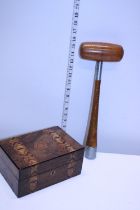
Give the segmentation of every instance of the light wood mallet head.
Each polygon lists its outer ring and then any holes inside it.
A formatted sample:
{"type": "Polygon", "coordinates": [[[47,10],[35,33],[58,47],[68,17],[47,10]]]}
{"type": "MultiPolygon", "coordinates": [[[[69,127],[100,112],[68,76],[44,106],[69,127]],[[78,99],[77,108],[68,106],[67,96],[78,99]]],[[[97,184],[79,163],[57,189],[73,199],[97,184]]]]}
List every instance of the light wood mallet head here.
{"type": "Polygon", "coordinates": [[[85,42],[80,45],[80,57],[84,59],[98,61],[98,62],[102,61],[107,62],[113,62],[120,61],[122,59],[124,52],[122,46],[115,44],[108,43],[96,42],[85,42]]]}

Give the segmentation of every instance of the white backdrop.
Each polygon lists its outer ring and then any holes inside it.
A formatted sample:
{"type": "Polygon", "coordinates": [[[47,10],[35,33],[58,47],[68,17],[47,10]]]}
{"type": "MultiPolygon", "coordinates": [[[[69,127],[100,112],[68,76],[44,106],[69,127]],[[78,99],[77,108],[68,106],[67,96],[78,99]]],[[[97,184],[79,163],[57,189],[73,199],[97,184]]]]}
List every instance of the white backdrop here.
{"type": "Polygon", "coordinates": [[[62,112],[66,71],[67,66],[68,50],[71,26],[72,13],[73,5],[73,1],[68,1],[62,0],[54,2],[55,1],[41,0],[0,0],[0,48],[0,97],[1,101],[0,108],[0,138],[27,132],[29,131],[36,130],[60,124],[62,112]]]}
{"type": "MultiPolygon", "coordinates": [[[[60,125],[62,112],[65,80],[67,67],[68,53],[70,35],[73,0],[55,2],[46,0],[31,0],[27,1],[11,0],[0,0],[0,97],[1,101],[0,110],[0,137],[1,139],[6,137],[38,129],[55,125],[60,125]]],[[[140,49],[139,51],[140,39],[140,23],[139,25],[140,15],[139,11],[140,5],[138,0],[128,1],[130,0],[118,1],[107,0],[105,1],[97,0],[81,0],[77,45],[74,70],[73,75],[72,89],[67,131],[77,140],[82,143],[84,138],[90,102],[94,71],[94,62],[79,59],[78,49],[81,42],[86,41],[103,41],[117,43],[123,45],[125,52],[123,60],[119,63],[104,63],[102,79],[99,116],[98,139],[98,151],[109,152],[135,154],[140,154],[140,131],[139,127],[140,119],[140,88],[139,75],[140,77],[139,65],[140,49]]]]}

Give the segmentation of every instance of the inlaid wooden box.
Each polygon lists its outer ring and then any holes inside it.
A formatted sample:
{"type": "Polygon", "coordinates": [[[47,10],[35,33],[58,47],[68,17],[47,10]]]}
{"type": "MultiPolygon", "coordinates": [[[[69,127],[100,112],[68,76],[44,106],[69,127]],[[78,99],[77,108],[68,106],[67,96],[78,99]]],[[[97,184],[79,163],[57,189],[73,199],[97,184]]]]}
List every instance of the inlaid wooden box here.
{"type": "Polygon", "coordinates": [[[82,163],[83,161],[84,147],[74,140],[59,127],[50,128],[34,132],[7,139],[0,141],[0,171],[12,189],[18,197],[21,197],[28,194],[62,181],[77,175],[81,173],[82,163]]]}

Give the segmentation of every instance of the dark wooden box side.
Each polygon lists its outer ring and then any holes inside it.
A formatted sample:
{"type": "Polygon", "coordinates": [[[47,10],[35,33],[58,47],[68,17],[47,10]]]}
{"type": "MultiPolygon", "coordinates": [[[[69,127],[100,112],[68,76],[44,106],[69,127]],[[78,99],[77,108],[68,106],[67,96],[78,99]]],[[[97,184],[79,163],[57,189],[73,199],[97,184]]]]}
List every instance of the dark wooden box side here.
{"type": "Polygon", "coordinates": [[[7,167],[7,169],[11,171],[11,172],[15,177],[15,178],[19,179],[19,170],[17,166],[16,166],[8,155],[3,149],[3,147],[2,149],[0,145],[0,159],[4,162],[7,167]]]}
{"type": "Polygon", "coordinates": [[[81,172],[82,167],[83,159],[68,164],[66,164],[53,170],[48,171],[44,173],[33,176],[27,179],[21,180],[19,182],[19,190],[18,197],[21,197],[34,192],[52,185],[63,181],[75,176],[79,175],[81,172]]]}
{"type": "Polygon", "coordinates": [[[17,174],[17,170],[16,172],[15,167],[8,157],[6,155],[2,149],[1,148],[0,146],[0,171],[4,178],[12,189],[14,193],[18,196],[18,180],[14,174],[18,175],[17,174]]]}
{"type": "MultiPolygon", "coordinates": [[[[16,175],[18,174],[17,169],[8,157],[0,147],[0,170],[3,176],[17,196],[17,197],[21,197],[23,196],[31,193],[49,186],[60,182],[80,174],[81,173],[83,158],[84,149],[77,151],[72,154],[68,154],[68,159],[68,161],[71,156],[71,160],[67,162],[63,165],[63,161],[59,161],[59,157],[55,159],[54,160],[54,165],[57,161],[62,164],[52,170],[51,171],[51,167],[47,169],[48,170],[43,173],[39,174],[37,174],[34,176],[28,177],[22,180],[17,179],[15,175],[13,175],[13,171],[14,170],[16,170],[16,173],[14,172],[16,175]],[[11,167],[9,169],[8,165],[9,166],[11,167]]],[[[46,166],[45,169],[46,170],[46,166]]]]}
{"type": "Polygon", "coordinates": [[[62,167],[60,166],[73,162],[77,162],[75,161],[83,159],[84,152],[84,148],[82,148],[78,150],[64,155],[58,157],[41,163],[39,164],[33,165],[35,166],[25,168],[20,171],[19,178],[21,180],[25,179],[29,177],[34,176],[38,174],[41,174],[45,172],[50,170],[54,170],[55,168],[62,167]]]}
{"type": "Polygon", "coordinates": [[[0,170],[2,174],[12,189],[18,197],[20,197],[59,182],[65,180],[69,178],[77,175],[81,173],[84,151],[84,147],[78,143],[65,133],[64,134],[63,130],[57,127],[51,127],[53,128],[43,130],[20,136],[16,138],[12,138],[5,140],[0,143],[0,170]],[[36,138],[33,137],[36,135],[36,138]]]}

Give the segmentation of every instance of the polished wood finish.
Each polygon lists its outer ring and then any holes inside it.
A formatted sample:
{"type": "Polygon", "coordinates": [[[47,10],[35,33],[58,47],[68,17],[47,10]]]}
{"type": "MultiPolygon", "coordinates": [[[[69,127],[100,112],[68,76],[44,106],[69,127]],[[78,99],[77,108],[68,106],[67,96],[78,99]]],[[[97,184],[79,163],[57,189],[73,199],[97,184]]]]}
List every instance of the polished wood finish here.
{"type": "Polygon", "coordinates": [[[98,61],[102,61],[113,62],[120,61],[122,59],[124,52],[122,46],[115,44],[108,43],[96,42],[85,42],[81,44],[80,49],[80,57],[84,59],[98,61]]]}
{"type": "MultiPolygon", "coordinates": [[[[110,43],[98,42],[85,42],[81,44],[79,50],[80,57],[84,59],[91,60],[98,62],[105,62],[103,61],[110,62],[114,62],[119,61],[122,59],[124,52],[123,47],[119,45],[110,43]]],[[[93,100],[91,108],[91,114],[89,123],[89,127],[87,131],[87,134],[86,145],[90,147],[96,148],[97,146],[97,135],[98,115],[99,102],[100,90],[100,85],[101,81],[99,80],[95,80],[94,87],[93,100]]]]}
{"type": "Polygon", "coordinates": [[[15,173],[17,170],[15,167],[12,171],[11,169],[11,165],[12,165],[11,161],[4,152],[0,146],[0,171],[3,176],[9,185],[12,189],[15,194],[18,195],[18,180],[16,176],[15,177],[15,173]],[[10,163],[7,163],[7,159],[8,161],[10,163]],[[13,171],[14,169],[14,173],[13,171]]]}
{"type": "Polygon", "coordinates": [[[18,197],[20,197],[43,188],[80,174],[82,166],[84,150],[84,147],[77,142],[73,139],[60,128],[58,126],[46,129],[11,138],[6,139],[0,142],[0,170],[2,174],[13,190],[18,197]]]}
{"type": "Polygon", "coordinates": [[[57,168],[54,169],[56,170],[49,170],[43,173],[39,174],[36,175],[38,176],[33,176],[28,179],[26,179],[20,180],[19,188],[19,193],[18,197],[21,197],[28,194],[32,192],[38,191],[39,190],[57,183],[68,179],[69,178],[73,177],[80,174],[81,172],[82,165],[82,161],[80,160],[76,161],[74,161],[68,164],[63,165],[57,168]]]}
{"type": "Polygon", "coordinates": [[[86,144],[87,146],[94,147],[94,148],[97,147],[97,133],[98,117],[98,113],[99,103],[100,89],[100,85],[101,81],[99,80],[95,80],[94,89],[94,95],[92,105],[92,109],[90,123],[87,139],[86,144]]]}

